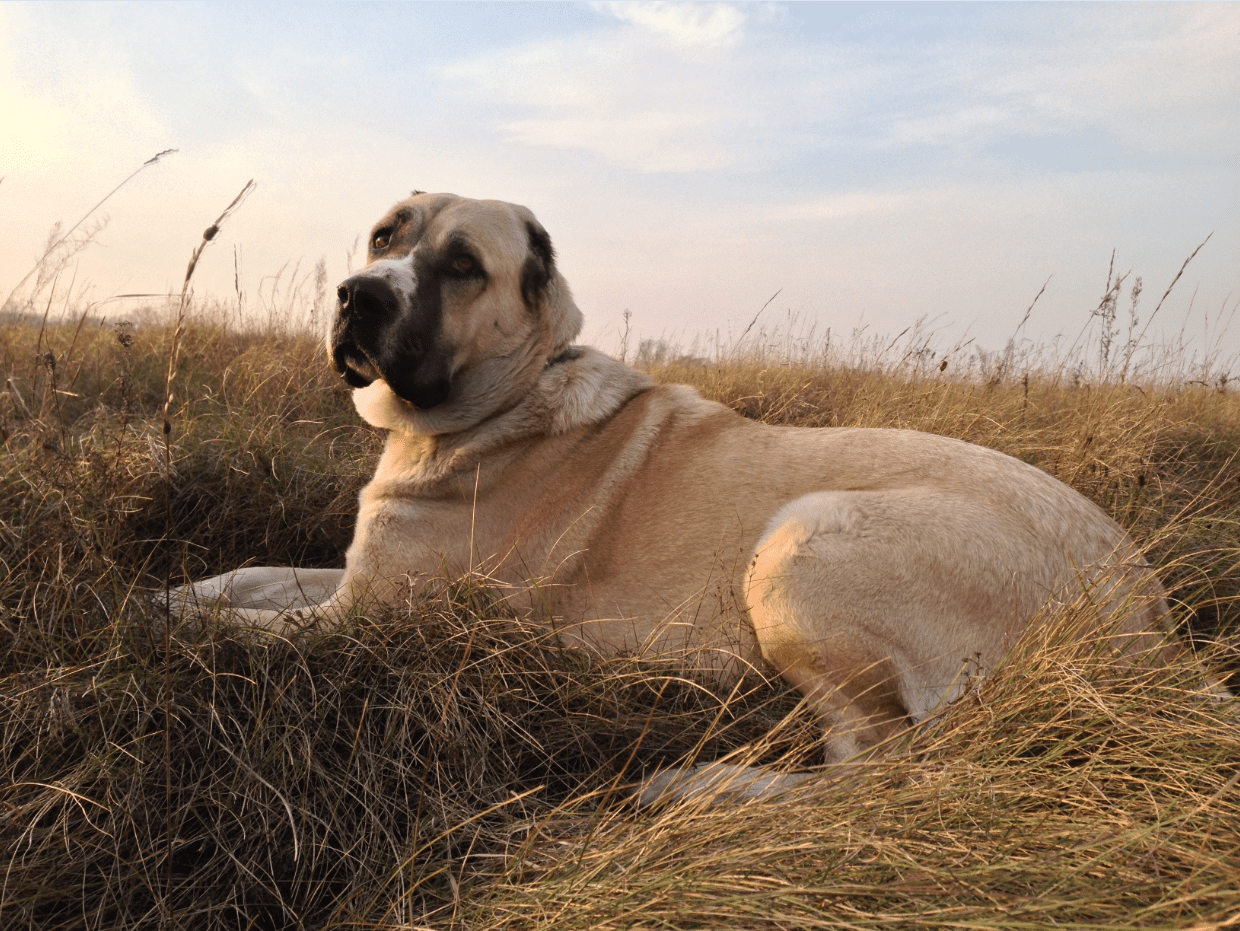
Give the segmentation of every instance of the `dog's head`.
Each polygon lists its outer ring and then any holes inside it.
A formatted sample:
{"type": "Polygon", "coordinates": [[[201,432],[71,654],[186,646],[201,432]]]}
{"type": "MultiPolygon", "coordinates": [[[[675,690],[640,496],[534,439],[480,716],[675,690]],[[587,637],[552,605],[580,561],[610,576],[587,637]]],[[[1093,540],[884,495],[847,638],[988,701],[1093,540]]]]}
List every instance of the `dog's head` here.
{"type": "Polygon", "coordinates": [[[528,391],[549,360],[564,352],[580,329],[582,318],[561,275],[556,270],[550,237],[527,208],[501,202],[472,200],[448,194],[418,194],[396,205],[370,232],[367,267],[339,284],[337,314],[327,342],[333,367],[355,391],[355,400],[364,417],[379,426],[411,429],[424,434],[464,430],[515,404],[528,391]]]}

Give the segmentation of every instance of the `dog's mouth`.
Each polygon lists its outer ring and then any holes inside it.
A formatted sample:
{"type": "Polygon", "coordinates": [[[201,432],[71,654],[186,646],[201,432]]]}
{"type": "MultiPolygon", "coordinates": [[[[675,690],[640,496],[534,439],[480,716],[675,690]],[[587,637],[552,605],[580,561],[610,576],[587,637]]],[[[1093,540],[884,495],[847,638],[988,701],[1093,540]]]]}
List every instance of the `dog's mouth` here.
{"type": "Polygon", "coordinates": [[[360,347],[350,343],[340,343],[334,346],[332,353],[332,366],[351,388],[365,388],[379,380],[385,381],[396,396],[419,409],[426,410],[439,406],[448,400],[451,390],[451,379],[435,366],[424,366],[408,372],[396,371],[387,376],[380,368],[360,347]]]}
{"type": "Polygon", "coordinates": [[[437,302],[430,309],[411,306],[409,296],[397,291],[387,282],[363,275],[347,279],[338,289],[337,316],[330,341],[332,366],[351,388],[364,388],[381,379],[398,398],[423,411],[449,402],[452,386],[450,361],[438,346],[435,330],[441,316],[437,302]]]}
{"type": "Polygon", "coordinates": [[[334,369],[351,388],[365,388],[383,376],[378,368],[358,347],[346,344],[338,344],[333,348],[332,363],[334,369]]]}

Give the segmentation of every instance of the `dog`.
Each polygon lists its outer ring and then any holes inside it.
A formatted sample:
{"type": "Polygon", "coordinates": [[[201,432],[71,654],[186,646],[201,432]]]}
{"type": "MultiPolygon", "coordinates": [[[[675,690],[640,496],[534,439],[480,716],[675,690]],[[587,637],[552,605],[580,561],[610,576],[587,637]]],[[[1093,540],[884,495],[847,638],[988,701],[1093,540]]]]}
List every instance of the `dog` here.
{"type": "MultiPolygon", "coordinates": [[[[224,611],[234,622],[282,636],[338,625],[360,605],[399,602],[430,579],[481,571],[540,615],[568,645],[615,654],[679,654],[686,665],[732,681],[754,666],[773,672],[802,693],[821,719],[827,763],[862,760],[911,723],[924,720],[963,693],[966,669],[992,669],[1047,606],[1087,596],[1098,605],[1097,624],[1121,654],[1147,650],[1167,660],[1180,649],[1165,638],[1168,611],[1162,588],[1131,538],[1097,506],[1040,470],[994,450],[907,429],[785,428],[751,421],[685,386],[663,384],[595,350],[573,344],[583,322],[544,228],[524,206],[418,192],[389,211],[370,233],[367,266],[339,285],[337,311],[326,349],[363,419],[388,434],[374,477],[361,492],[356,531],[342,570],[251,568],[183,587],[177,594],[183,611],[224,611]]],[[[727,785],[742,795],[770,795],[802,778],[718,766],[663,773],[641,793],[644,801],[727,785]]]]}

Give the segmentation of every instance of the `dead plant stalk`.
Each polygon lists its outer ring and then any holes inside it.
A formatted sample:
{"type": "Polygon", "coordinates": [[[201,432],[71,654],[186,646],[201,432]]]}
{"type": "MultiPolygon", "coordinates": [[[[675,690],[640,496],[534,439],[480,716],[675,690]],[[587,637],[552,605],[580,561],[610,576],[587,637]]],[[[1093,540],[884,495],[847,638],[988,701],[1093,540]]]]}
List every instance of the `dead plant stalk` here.
{"type": "MultiPolygon", "coordinates": [[[[218,233],[223,222],[237,209],[255,188],[255,181],[251,178],[236,197],[204,232],[201,241],[191,255],[184,280],[165,374],[162,419],[165,495],[165,546],[171,541],[173,524],[172,505],[173,496],[171,438],[172,426],[171,419],[172,387],[176,374],[190,296],[190,285],[198,263],[205,249],[218,233]]],[[[173,848],[174,822],[172,806],[172,727],[171,704],[172,697],[171,638],[172,623],[167,623],[164,630],[164,726],[165,749],[166,863],[167,908],[171,909],[173,882],[173,848]]],[[[170,555],[165,564],[164,591],[166,604],[170,596],[172,561],[170,555]]],[[[170,911],[167,917],[171,925],[173,916],[170,911]]]]}

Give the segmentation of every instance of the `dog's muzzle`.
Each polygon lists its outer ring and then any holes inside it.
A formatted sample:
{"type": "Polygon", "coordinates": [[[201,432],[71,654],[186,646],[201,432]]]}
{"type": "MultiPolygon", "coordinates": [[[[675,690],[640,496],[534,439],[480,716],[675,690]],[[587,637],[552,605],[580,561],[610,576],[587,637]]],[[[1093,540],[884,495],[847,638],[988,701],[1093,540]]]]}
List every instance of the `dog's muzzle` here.
{"type": "Polygon", "coordinates": [[[389,284],[383,280],[364,275],[355,275],[342,282],[337,289],[337,313],[331,341],[332,366],[352,388],[366,387],[381,376],[379,366],[358,340],[359,335],[369,335],[371,340],[397,317],[399,310],[398,298],[389,284]]]}
{"type": "Polygon", "coordinates": [[[441,405],[450,397],[451,383],[446,357],[435,349],[439,314],[420,307],[416,295],[402,295],[400,288],[384,277],[363,272],[347,279],[338,286],[337,315],[331,338],[331,356],[333,367],[352,388],[363,388],[382,378],[397,396],[421,409],[429,409],[441,405]]]}

